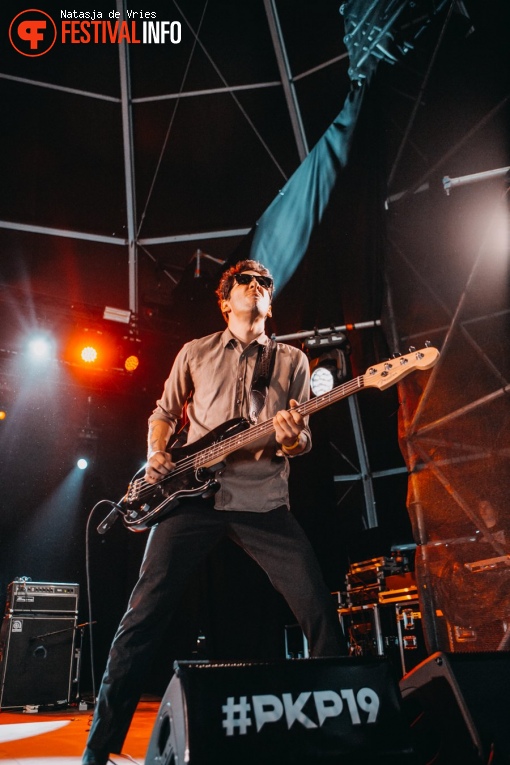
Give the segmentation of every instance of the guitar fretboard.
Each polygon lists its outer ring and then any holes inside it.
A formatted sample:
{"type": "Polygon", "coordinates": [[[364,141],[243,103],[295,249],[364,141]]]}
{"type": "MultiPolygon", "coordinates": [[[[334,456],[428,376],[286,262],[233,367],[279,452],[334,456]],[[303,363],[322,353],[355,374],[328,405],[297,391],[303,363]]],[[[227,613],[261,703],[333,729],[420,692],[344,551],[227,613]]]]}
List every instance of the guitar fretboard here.
{"type": "MultiPolygon", "coordinates": [[[[229,454],[271,434],[274,430],[273,420],[270,419],[237,434],[217,442],[209,447],[196,453],[193,459],[194,469],[219,461],[229,454]]],[[[360,376],[339,386],[326,393],[300,404],[295,410],[303,416],[308,416],[319,410],[352,394],[364,387],[364,376],[360,376]]]]}

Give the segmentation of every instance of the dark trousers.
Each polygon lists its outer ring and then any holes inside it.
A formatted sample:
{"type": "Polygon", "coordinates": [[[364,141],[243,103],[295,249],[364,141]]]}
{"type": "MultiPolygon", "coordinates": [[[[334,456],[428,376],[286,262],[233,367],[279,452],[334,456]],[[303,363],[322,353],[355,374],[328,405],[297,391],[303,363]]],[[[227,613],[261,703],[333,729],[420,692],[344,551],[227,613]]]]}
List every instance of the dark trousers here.
{"type": "Polygon", "coordinates": [[[207,555],[222,537],[227,536],[243,548],[265,571],[274,587],[284,597],[307,638],[312,656],[334,656],[342,653],[342,637],[336,613],[311,544],[292,514],[283,506],[267,513],[227,512],[215,511],[207,501],[190,499],[185,501],[167,518],[151,530],[138,580],[112,644],[107,665],[99,692],[87,745],[92,750],[120,753],[142,690],[142,685],[160,638],[177,608],[189,575],[207,555]]]}

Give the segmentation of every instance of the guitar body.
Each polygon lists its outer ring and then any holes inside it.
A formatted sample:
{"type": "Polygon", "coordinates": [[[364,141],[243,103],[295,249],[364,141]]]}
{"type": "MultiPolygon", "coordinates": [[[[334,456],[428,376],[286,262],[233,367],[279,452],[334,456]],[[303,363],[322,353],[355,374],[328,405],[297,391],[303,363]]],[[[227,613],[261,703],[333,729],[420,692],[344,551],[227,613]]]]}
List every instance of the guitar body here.
{"type": "Polygon", "coordinates": [[[182,447],[168,449],[176,466],[176,470],[155,484],[151,484],[143,479],[133,480],[129,486],[126,494],[120,503],[124,510],[123,521],[125,526],[134,531],[145,531],[168,515],[184,497],[211,496],[219,487],[214,474],[225,464],[220,460],[215,465],[198,466],[195,461],[195,456],[207,451],[227,438],[234,436],[250,427],[250,422],[243,418],[235,418],[224,423],[197,441],[182,447]]]}

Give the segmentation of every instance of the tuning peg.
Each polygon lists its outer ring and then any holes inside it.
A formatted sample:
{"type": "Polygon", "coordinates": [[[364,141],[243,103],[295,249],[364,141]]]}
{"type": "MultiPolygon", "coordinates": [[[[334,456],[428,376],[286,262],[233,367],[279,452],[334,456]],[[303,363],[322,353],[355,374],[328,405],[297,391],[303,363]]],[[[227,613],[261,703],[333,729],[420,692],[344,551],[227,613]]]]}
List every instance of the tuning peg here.
{"type": "Polygon", "coordinates": [[[431,342],[430,340],[427,340],[427,342],[426,340],[424,344],[426,348],[431,347],[431,342]]]}
{"type": "Polygon", "coordinates": [[[391,358],[395,359],[400,358],[402,354],[400,352],[396,352],[392,354],[391,358]]]}
{"type": "Polygon", "coordinates": [[[410,346],[409,349],[409,353],[414,353],[412,352],[416,351],[416,347],[412,346],[410,346]]]}

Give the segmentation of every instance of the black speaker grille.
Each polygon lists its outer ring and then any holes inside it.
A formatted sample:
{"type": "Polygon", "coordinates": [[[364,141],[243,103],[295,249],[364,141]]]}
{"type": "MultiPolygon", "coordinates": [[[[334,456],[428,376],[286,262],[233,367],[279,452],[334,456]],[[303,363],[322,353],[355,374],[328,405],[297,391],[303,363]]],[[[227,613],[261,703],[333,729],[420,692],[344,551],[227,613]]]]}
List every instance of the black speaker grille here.
{"type": "Polygon", "coordinates": [[[64,703],[69,700],[70,690],[76,617],[41,617],[7,616],[3,620],[0,636],[1,658],[0,667],[1,687],[0,708],[31,706],[39,706],[64,703]]]}

